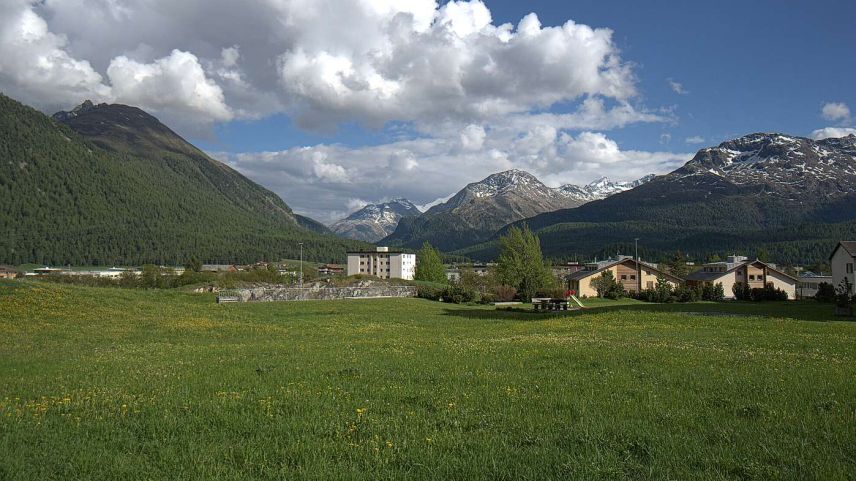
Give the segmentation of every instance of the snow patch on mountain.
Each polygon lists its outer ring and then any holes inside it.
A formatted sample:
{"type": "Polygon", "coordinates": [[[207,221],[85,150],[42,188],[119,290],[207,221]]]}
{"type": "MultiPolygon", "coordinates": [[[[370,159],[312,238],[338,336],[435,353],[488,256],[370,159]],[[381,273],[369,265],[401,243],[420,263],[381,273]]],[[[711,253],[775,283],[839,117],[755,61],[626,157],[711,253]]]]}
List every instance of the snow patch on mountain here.
{"type": "Polygon", "coordinates": [[[422,211],[407,199],[399,198],[384,203],[372,204],[367,205],[345,218],[334,223],[330,227],[333,232],[344,237],[372,242],[376,242],[394,231],[402,217],[419,215],[422,211]]]}
{"type": "Polygon", "coordinates": [[[615,194],[632,189],[648,182],[654,179],[657,175],[651,174],[637,180],[626,182],[613,182],[607,177],[603,177],[583,186],[572,184],[567,184],[557,188],[556,191],[566,197],[584,202],[588,202],[603,199],[615,194]]]}

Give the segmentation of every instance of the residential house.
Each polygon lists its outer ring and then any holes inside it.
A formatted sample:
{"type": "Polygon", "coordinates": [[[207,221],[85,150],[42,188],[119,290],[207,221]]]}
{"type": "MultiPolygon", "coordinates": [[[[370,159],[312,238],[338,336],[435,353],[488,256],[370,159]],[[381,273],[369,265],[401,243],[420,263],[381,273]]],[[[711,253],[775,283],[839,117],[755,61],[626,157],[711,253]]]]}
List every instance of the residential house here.
{"type": "Polygon", "coordinates": [[[830,261],[832,268],[832,283],[837,289],[842,283],[846,277],[851,284],[851,293],[856,292],[853,287],[856,282],[854,278],[854,265],[856,265],[856,241],[840,241],[835,248],[830,256],[830,261]]]}
{"type": "Polygon", "coordinates": [[[17,270],[9,266],[0,266],[0,279],[14,279],[17,275],[17,270]]]}
{"type": "Polygon", "coordinates": [[[415,278],[416,255],[395,251],[390,251],[388,247],[377,247],[375,251],[356,251],[347,253],[347,275],[369,275],[384,279],[394,279],[392,278],[411,280],[415,278]]]}
{"type": "Polygon", "coordinates": [[[322,276],[345,275],[345,266],[337,264],[323,264],[318,267],[318,274],[322,276]]]}
{"type": "Polygon", "coordinates": [[[722,284],[726,300],[734,298],[733,289],[735,284],[740,283],[746,284],[751,288],[762,288],[769,284],[786,292],[789,299],[796,299],[796,294],[798,279],[777,269],[775,265],[756,260],[750,260],[745,256],[730,256],[723,262],[706,263],[702,268],[688,275],[686,281],[691,286],[697,286],[722,284]]]}
{"type": "Polygon", "coordinates": [[[568,274],[569,289],[576,292],[580,296],[593,297],[597,296],[597,291],[592,285],[592,281],[609,271],[628,293],[637,293],[641,290],[652,289],[656,286],[658,279],[662,278],[674,288],[684,281],[680,278],[659,270],[656,265],[643,262],[638,262],[630,256],[619,256],[618,259],[614,259],[586,264],[585,269],[568,274]]]}
{"type": "Polygon", "coordinates": [[[834,286],[832,275],[817,274],[812,272],[805,272],[799,276],[799,280],[797,294],[798,298],[803,299],[813,298],[817,293],[820,283],[826,283],[834,286]]]}

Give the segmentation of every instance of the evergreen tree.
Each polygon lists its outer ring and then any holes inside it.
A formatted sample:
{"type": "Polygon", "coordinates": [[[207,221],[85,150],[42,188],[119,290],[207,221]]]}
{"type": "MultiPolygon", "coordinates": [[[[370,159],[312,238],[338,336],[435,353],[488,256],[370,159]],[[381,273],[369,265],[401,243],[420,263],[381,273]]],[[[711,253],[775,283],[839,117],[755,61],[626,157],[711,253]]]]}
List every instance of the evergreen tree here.
{"type": "Polygon", "coordinates": [[[667,266],[671,274],[682,279],[686,277],[689,272],[689,268],[686,264],[686,260],[684,254],[680,251],[676,251],[672,258],[667,262],[667,266]]]}
{"type": "Polygon", "coordinates": [[[538,236],[531,232],[524,224],[523,228],[511,227],[505,235],[500,238],[501,251],[498,262],[497,274],[501,283],[516,288],[521,299],[528,303],[538,290],[549,288],[555,286],[555,280],[549,267],[544,261],[538,236]]]}
{"type": "Polygon", "coordinates": [[[426,281],[438,283],[446,283],[447,279],[443,262],[440,253],[435,249],[426,241],[420,250],[417,254],[417,261],[415,277],[416,280],[426,281]]]}

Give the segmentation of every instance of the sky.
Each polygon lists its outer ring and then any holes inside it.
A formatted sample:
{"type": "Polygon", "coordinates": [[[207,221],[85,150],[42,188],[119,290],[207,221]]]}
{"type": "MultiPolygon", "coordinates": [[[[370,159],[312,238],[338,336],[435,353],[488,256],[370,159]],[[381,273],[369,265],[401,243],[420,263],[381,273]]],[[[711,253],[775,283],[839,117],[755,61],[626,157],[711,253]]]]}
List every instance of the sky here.
{"type": "Polygon", "coordinates": [[[526,2],[503,0],[436,2],[432,0],[181,0],[0,0],[0,91],[47,113],[69,109],[85,100],[141,106],[208,153],[280,195],[295,211],[329,223],[368,203],[403,197],[427,206],[490,174],[516,167],[530,172],[551,186],[588,183],[602,176],[622,181],[671,171],[689,160],[697,150],[746,134],[765,131],[819,138],[855,133],[856,86],[856,1],[785,1],[530,0],[526,2]]]}

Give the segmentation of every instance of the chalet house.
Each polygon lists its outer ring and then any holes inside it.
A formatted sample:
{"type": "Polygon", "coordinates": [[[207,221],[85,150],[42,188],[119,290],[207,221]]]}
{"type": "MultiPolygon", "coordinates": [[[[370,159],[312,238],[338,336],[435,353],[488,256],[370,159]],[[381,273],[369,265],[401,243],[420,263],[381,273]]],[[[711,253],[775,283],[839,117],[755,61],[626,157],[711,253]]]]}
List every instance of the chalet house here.
{"type": "Polygon", "coordinates": [[[856,241],[840,241],[835,248],[830,256],[830,262],[832,269],[832,283],[834,287],[838,288],[846,277],[852,286],[856,283],[856,279],[854,279],[854,265],[856,265],[856,241]]]}
{"type": "Polygon", "coordinates": [[[318,274],[324,276],[345,275],[345,266],[338,264],[324,264],[318,267],[318,274]]]}
{"type": "Polygon", "coordinates": [[[0,266],[0,279],[14,279],[17,275],[17,271],[13,268],[9,266],[0,266]]]}
{"type": "Polygon", "coordinates": [[[592,285],[592,281],[601,276],[605,271],[610,271],[617,282],[621,284],[627,293],[637,293],[641,290],[654,289],[659,278],[664,278],[673,288],[682,283],[682,279],[659,270],[656,266],[642,262],[638,262],[630,256],[623,256],[616,260],[610,260],[597,263],[586,264],[585,269],[568,274],[569,289],[576,292],[579,296],[593,297],[597,296],[597,291],[592,285]]]}
{"type": "Polygon", "coordinates": [[[726,299],[734,299],[733,288],[736,283],[748,284],[749,288],[762,288],[769,284],[786,292],[789,299],[796,299],[796,293],[799,280],[777,269],[772,265],[757,260],[751,261],[742,256],[729,256],[725,262],[706,263],[701,269],[687,276],[687,283],[691,286],[722,284],[726,299]]]}

